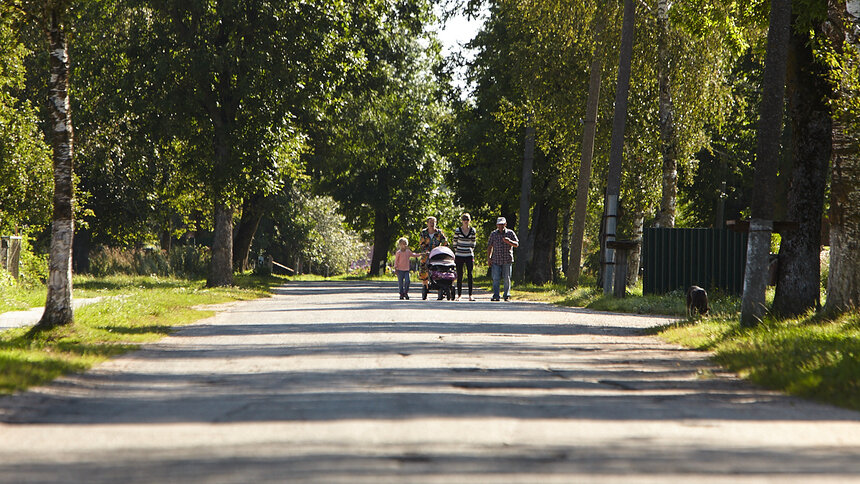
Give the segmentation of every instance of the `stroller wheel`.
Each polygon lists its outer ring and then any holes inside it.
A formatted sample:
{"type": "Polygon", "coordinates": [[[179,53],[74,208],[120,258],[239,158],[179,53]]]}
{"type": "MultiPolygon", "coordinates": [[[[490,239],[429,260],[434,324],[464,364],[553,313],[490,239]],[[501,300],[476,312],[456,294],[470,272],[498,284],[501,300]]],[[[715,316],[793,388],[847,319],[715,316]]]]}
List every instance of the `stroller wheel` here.
{"type": "Polygon", "coordinates": [[[423,286],[422,289],[422,299],[425,300],[427,299],[428,291],[428,290],[427,286],[423,286]]]}
{"type": "Polygon", "coordinates": [[[448,289],[448,300],[451,301],[455,299],[455,291],[453,286],[448,289]]]}

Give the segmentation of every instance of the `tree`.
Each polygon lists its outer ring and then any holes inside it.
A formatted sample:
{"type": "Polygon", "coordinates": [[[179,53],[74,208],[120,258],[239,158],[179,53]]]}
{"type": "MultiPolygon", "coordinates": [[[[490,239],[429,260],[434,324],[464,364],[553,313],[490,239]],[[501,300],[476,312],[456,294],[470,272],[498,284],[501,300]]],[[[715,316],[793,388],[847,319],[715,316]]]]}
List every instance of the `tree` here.
{"type": "Polygon", "coordinates": [[[674,108],[671,95],[670,60],[668,41],[671,34],[671,29],[668,0],[658,0],[657,5],[658,67],[659,101],[660,147],[663,168],[662,183],[662,196],[656,224],[660,227],[674,227],[676,212],[677,181],[678,177],[677,166],[677,156],[674,121],[674,108]]]}
{"type": "Polygon", "coordinates": [[[603,45],[601,37],[604,27],[603,22],[598,22],[595,31],[595,45],[589,70],[589,78],[586,111],[584,121],[582,150],[579,173],[577,180],[576,197],[574,213],[573,230],[571,238],[567,277],[567,287],[578,287],[581,268],[581,260],[587,213],[587,206],[591,178],[593,153],[597,127],[597,114],[599,103],[602,72],[602,49],[603,45]]]}
{"type": "Polygon", "coordinates": [[[791,0],[772,0],[771,5],[767,51],[763,81],[763,96],[758,127],[755,172],[755,185],[759,188],[753,194],[742,303],[741,324],[746,327],[755,326],[764,316],[771,234],[773,227],[774,198],[773,193],[780,148],[786,67],[791,19],[791,0]]]}
{"type": "Polygon", "coordinates": [[[69,91],[70,65],[68,36],[71,28],[71,8],[73,3],[69,0],[21,1],[4,0],[1,6],[24,16],[27,21],[38,26],[46,37],[50,65],[48,110],[50,114],[50,133],[54,181],[53,209],[47,298],[44,312],[40,320],[30,331],[36,332],[71,323],[73,319],[71,267],[72,245],[74,230],[73,201],[73,131],[69,91]]]}
{"type": "Polygon", "coordinates": [[[831,179],[830,222],[831,254],[825,313],[834,314],[857,309],[860,305],[860,216],[860,155],[860,99],[860,38],[857,33],[860,29],[860,3],[856,0],[829,0],[828,5],[828,17],[825,30],[833,49],[831,60],[833,67],[832,78],[837,89],[834,98],[833,149],[831,179]]]}
{"type": "Polygon", "coordinates": [[[208,286],[231,285],[233,266],[233,215],[242,193],[261,187],[277,188],[282,171],[297,160],[297,147],[301,145],[295,119],[306,106],[325,100],[339,81],[339,74],[350,68],[347,44],[348,13],[342,3],[321,2],[311,3],[287,0],[281,2],[224,0],[206,4],[160,0],[153,2],[153,35],[161,49],[153,52],[153,59],[159,63],[155,68],[185,101],[178,104],[178,122],[186,124],[178,131],[193,148],[185,172],[204,184],[214,215],[214,237],[208,286]]]}
{"type": "Polygon", "coordinates": [[[782,316],[796,316],[820,306],[820,262],[821,230],[827,173],[831,152],[832,114],[828,103],[832,91],[828,77],[828,67],[813,49],[815,40],[812,25],[806,25],[802,17],[794,16],[788,55],[787,94],[791,128],[791,157],[793,166],[788,197],[786,218],[797,226],[782,235],[779,252],[779,269],[773,311],[782,316]]]}
{"type": "Polygon", "coordinates": [[[371,274],[378,274],[392,247],[397,232],[410,233],[420,228],[425,216],[436,215],[443,227],[453,218],[453,205],[442,178],[447,163],[439,155],[440,126],[446,110],[441,100],[441,90],[434,75],[439,65],[439,45],[425,29],[432,15],[430,4],[422,0],[409,0],[392,5],[380,4],[376,15],[366,18],[359,28],[362,33],[360,44],[367,61],[364,68],[342,86],[336,95],[341,101],[326,112],[327,126],[312,133],[313,155],[308,158],[308,174],[321,192],[331,195],[342,207],[349,223],[356,229],[370,229],[373,240],[373,256],[370,269],[371,274]]]}
{"type": "Polygon", "coordinates": [[[176,115],[187,98],[166,78],[175,74],[169,73],[160,54],[169,51],[153,33],[152,14],[146,7],[124,2],[89,2],[76,9],[77,22],[90,28],[76,33],[73,55],[77,59],[73,71],[76,99],[76,153],[79,169],[78,199],[85,195],[86,211],[80,220],[86,223],[86,230],[79,229],[75,244],[75,270],[86,267],[87,240],[116,247],[136,247],[159,242],[167,250],[182,229],[203,229],[192,225],[191,214],[206,207],[205,184],[190,172],[186,160],[196,155],[181,124],[189,120],[176,115]]]}
{"type": "Polygon", "coordinates": [[[294,269],[324,275],[335,275],[349,271],[349,264],[366,256],[366,245],[361,242],[359,235],[348,229],[338,203],[332,197],[314,195],[311,186],[296,183],[268,197],[264,204],[268,212],[261,222],[255,245],[260,254],[266,253],[278,261],[294,269]]]}
{"type": "Polygon", "coordinates": [[[630,79],[630,67],[633,45],[635,18],[635,6],[633,0],[624,0],[624,23],[620,48],[618,79],[616,87],[615,108],[613,116],[612,139],[610,150],[609,168],[604,206],[605,219],[604,226],[605,233],[603,246],[604,254],[604,263],[603,284],[604,294],[612,294],[612,287],[614,259],[614,250],[607,248],[607,243],[615,240],[618,209],[618,200],[620,192],[622,160],[627,109],[628,94],[630,79]]]}
{"type": "Polygon", "coordinates": [[[521,185],[517,223],[517,231],[521,240],[517,258],[514,265],[513,277],[517,280],[523,280],[525,276],[527,267],[531,257],[532,246],[529,228],[529,216],[531,204],[531,196],[533,180],[535,149],[535,127],[528,121],[525,128],[524,145],[524,151],[522,165],[521,185]]]}

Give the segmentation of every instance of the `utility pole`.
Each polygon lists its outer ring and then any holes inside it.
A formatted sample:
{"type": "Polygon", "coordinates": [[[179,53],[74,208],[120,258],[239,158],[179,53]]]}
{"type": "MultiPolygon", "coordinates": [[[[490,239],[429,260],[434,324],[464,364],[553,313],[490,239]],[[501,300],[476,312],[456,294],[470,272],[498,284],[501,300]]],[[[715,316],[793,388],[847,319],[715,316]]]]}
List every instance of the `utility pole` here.
{"type": "Polygon", "coordinates": [[[608,176],[604,207],[604,221],[605,233],[603,245],[604,256],[603,286],[605,295],[612,294],[615,265],[615,257],[614,250],[607,247],[608,242],[615,241],[617,224],[618,202],[620,193],[621,175],[628,97],[631,74],[631,61],[634,36],[635,14],[635,5],[633,0],[625,0],[617,82],[611,139],[608,176]]]}

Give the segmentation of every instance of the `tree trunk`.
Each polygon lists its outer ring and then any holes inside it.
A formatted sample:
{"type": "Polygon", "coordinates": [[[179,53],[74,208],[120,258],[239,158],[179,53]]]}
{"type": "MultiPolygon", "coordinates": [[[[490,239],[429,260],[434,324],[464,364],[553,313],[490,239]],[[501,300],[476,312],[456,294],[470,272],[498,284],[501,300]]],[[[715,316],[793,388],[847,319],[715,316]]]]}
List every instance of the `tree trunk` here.
{"type": "Polygon", "coordinates": [[[587,208],[592,170],[593,151],[596,132],[602,69],[601,57],[602,53],[602,44],[599,38],[602,33],[599,28],[596,34],[596,46],[590,66],[590,77],[587,97],[586,114],[584,123],[581,162],[578,176],[572,235],[570,243],[568,269],[565,273],[567,277],[567,286],[572,288],[578,286],[581,272],[581,263],[583,242],[587,215],[587,208]]]}
{"type": "Polygon", "coordinates": [[[249,256],[252,243],[260,222],[265,212],[264,205],[265,196],[261,193],[256,193],[243,200],[241,218],[234,238],[233,253],[233,268],[240,271],[246,271],[249,267],[249,256]]]}
{"type": "Polygon", "coordinates": [[[753,193],[742,303],[741,325],[747,327],[755,326],[765,315],[765,295],[768,282],[768,273],[770,246],[773,223],[774,202],[773,195],[780,152],[780,139],[782,128],[786,67],[791,19],[791,0],[772,0],[769,24],[767,50],[762,85],[763,91],[757,135],[757,153],[755,167],[754,184],[757,188],[753,193]]]}
{"type": "Polygon", "coordinates": [[[535,208],[534,224],[532,228],[535,235],[535,242],[533,248],[533,255],[528,278],[535,284],[541,285],[552,281],[554,273],[553,261],[556,250],[559,210],[552,201],[550,197],[542,196],[535,208]]]}
{"type": "Polygon", "coordinates": [[[390,219],[385,210],[381,208],[376,208],[374,215],[374,238],[373,253],[369,273],[372,277],[380,274],[381,267],[388,258],[388,254],[393,244],[393,237],[391,233],[390,219]]]}
{"type": "Polygon", "coordinates": [[[840,122],[835,122],[833,133],[833,161],[831,180],[830,239],[831,249],[825,312],[832,315],[860,308],[860,134],[850,132],[848,127],[840,122]]]}
{"type": "Polygon", "coordinates": [[[562,230],[561,247],[561,268],[563,273],[567,275],[569,257],[570,243],[570,228],[572,212],[572,206],[567,205],[561,220],[563,224],[562,230]]]}
{"type": "Polygon", "coordinates": [[[630,251],[628,258],[628,270],[627,287],[635,286],[638,281],[639,270],[641,257],[644,222],[645,213],[641,211],[637,211],[633,216],[633,240],[638,242],[638,246],[634,249],[630,251]]]}
{"type": "Polygon", "coordinates": [[[233,226],[232,222],[234,209],[222,201],[215,201],[214,208],[214,216],[215,222],[209,275],[207,282],[207,287],[226,286],[233,285],[233,267],[232,263],[233,241],[233,226]]]}
{"type": "Polygon", "coordinates": [[[620,50],[618,74],[610,149],[609,166],[604,207],[605,218],[604,227],[604,236],[602,245],[604,252],[603,288],[606,295],[612,294],[612,287],[614,276],[614,250],[608,248],[606,244],[615,240],[617,220],[618,201],[620,193],[621,177],[628,97],[631,73],[631,65],[634,37],[635,15],[635,5],[634,0],[625,0],[622,33],[620,50]]]}
{"type": "Polygon", "coordinates": [[[786,317],[797,316],[811,309],[820,307],[820,263],[821,229],[827,173],[831,152],[832,120],[828,102],[831,92],[827,78],[827,67],[815,59],[808,33],[799,34],[796,29],[792,29],[788,62],[787,90],[792,126],[792,155],[794,166],[788,194],[787,219],[797,223],[797,228],[782,234],[779,256],[779,271],[773,307],[773,312],[786,317]]]}
{"type": "MultiPolygon", "coordinates": [[[[860,306],[860,123],[848,113],[838,108],[834,115],[832,137],[831,199],[830,204],[830,244],[831,248],[827,295],[824,312],[829,315],[836,315],[843,312],[856,311],[860,306]]],[[[829,0],[828,5],[828,19],[825,25],[825,31],[837,51],[841,53],[846,46],[860,52],[860,0],[829,0]]],[[[841,107],[839,101],[856,93],[846,89],[839,83],[835,93],[836,105],[841,107]]],[[[853,79],[842,79],[852,84],[853,79]]]]}
{"type": "Polygon", "coordinates": [[[530,121],[526,127],[524,143],[524,152],[522,169],[520,202],[518,218],[517,236],[521,242],[514,265],[513,274],[514,279],[520,281],[524,280],[527,268],[531,261],[531,250],[529,226],[529,213],[531,205],[530,197],[532,188],[534,161],[535,137],[535,129],[530,121]]]}
{"type": "Polygon", "coordinates": [[[50,250],[46,305],[42,317],[32,331],[41,331],[73,322],[72,297],[72,249],[74,226],[72,203],[73,197],[73,130],[70,106],[69,87],[70,67],[66,34],[61,18],[63,12],[58,12],[56,8],[47,11],[48,36],[50,53],[49,106],[52,124],[51,129],[54,181],[52,234],[50,250]]]}
{"type": "Polygon", "coordinates": [[[90,230],[86,228],[79,228],[73,239],[73,245],[72,249],[73,255],[73,272],[76,274],[87,274],[90,270],[90,254],[92,239],[90,230]]]}
{"type": "Polygon", "coordinates": [[[659,96],[660,151],[662,156],[662,194],[660,208],[656,222],[656,226],[670,228],[674,227],[676,212],[677,184],[677,147],[674,123],[674,109],[671,96],[670,71],[670,56],[668,50],[668,44],[670,33],[670,27],[668,13],[668,0],[658,0],[657,16],[658,36],[658,74],[659,96]]]}
{"type": "MultiPolygon", "coordinates": [[[[172,248],[173,238],[172,229],[171,231],[170,224],[168,228],[164,229],[161,234],[160,241],[160,247],[165,253],[169,254],[172,248]]],[[[168,220],[168,224],[170,223],[168,220]]]]}

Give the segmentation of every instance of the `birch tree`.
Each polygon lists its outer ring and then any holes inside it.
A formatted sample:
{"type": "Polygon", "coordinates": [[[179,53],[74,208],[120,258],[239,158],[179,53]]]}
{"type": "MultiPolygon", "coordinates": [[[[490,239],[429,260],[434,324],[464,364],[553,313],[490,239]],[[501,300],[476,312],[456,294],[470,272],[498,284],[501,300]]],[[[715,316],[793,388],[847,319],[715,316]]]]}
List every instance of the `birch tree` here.
{"type": "Polygon", "coordinates": [[[669,0],[657,0],[657,44],[658,48],[657,67],[659,90],[659,106],[658,113],[660,130],[660,152],[662,159],[662,197],[656,223],[658,227],[674,227],[676,214],[678,173],[677,168],[677,154],[674,121],[674,109],[671,93],[669,38],[671,34],[669,15],[669,0]]]}
{"type": "Polygon", "coordinates": [[[72,0],[2,0],[1,6],[23,16],[25,20],[38,25],[45,36],[49,53],[48,110],[50,117],[49,134],[52,150],[53,178],[53,208],[46,305],[43,315],[32,331],[37,332],[73,322],[72,297],[72,243],[74,231],[73,208],[73,143],[74,137],[69,89],[70,63],[68,38],[71,30],[71,14],[72,0]]]}

